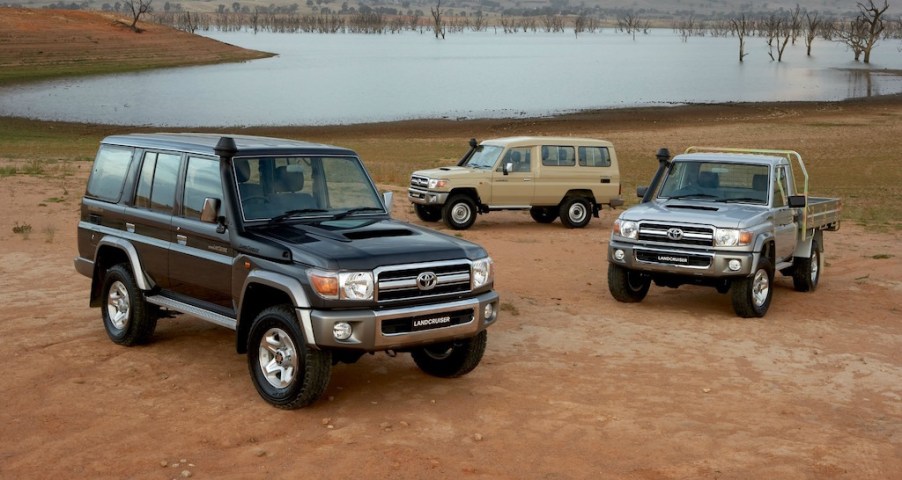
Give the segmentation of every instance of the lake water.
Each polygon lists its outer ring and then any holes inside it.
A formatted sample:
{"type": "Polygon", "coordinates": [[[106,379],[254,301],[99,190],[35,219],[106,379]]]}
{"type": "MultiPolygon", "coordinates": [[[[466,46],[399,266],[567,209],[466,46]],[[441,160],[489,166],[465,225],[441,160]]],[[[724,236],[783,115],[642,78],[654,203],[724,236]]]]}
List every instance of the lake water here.
{"type": "Polygon", "coordinates": [[[510,34],[477,31],[450,35],[443,41],[415,31],[392,35],[217,32],[206,34],[218,40],[248,48],[278,53],[277,57],[242,63],[180,68],[54,81],[0,89],[0,115],[107,124],[166,126],[316,125],[357,123],[423,118],[485,118],[541,116],[580,110],[655,105],[744,101],[832,100],[902,92],[902,77],[883,71],[902,68],[901,41],[883,39],[874,50],[870,67],[854,61],[846,45],[816,39],[812,57],[807,57],[802,39],[788,47],[782,63],[771,61],[763,38],[748,38],[746,62],[739,64],[737,38],[695,37],[684,43],[672,30],[655,30],[635,38],[606,29],[602,32],[579,35],[543,32],[510,34]]]}

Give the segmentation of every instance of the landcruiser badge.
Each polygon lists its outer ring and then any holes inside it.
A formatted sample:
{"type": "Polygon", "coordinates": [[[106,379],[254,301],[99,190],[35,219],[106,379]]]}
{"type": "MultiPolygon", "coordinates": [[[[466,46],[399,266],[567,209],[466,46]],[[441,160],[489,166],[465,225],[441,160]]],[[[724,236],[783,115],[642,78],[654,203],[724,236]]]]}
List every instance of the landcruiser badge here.
{"type": "Polygon", "coordinates": [[[667,230],[667,237],[672,240],[676,241],[681,240],[683,236],[683,232],[681,229],[677,228],[671,228],[667,230]]]}
{"type": "Polygon", "coordinates": [[[436,286],[437,282],[437,277],[435,273],[430,271],[420,273],[417,277],[416,283],[419,290],[424,291],[432,290],[436,286]]]}

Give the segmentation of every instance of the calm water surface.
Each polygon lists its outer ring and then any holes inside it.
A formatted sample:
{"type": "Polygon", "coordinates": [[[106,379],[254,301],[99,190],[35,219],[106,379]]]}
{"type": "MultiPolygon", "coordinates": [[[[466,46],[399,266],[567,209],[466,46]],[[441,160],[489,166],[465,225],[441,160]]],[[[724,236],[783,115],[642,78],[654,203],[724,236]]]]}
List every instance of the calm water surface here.
{"type": "Polygon", "coordinates": [[[450,35],[443,41],[414,32],[392,35],[250,33],[246,32],[208,33],[210,37],[239,46],[277,53],[277,57],[243,63],[182,68],[64,80],[0,89],[0,114],[40,119],[128,125],[179,126],[306,125],[359,123],[421,118],[480,118],[542,116],[579,110],[665,104],[746,101],[829,100],[902,92],[902,77],[889,74],[883,69],[902,69],[901,41],[882,41],[873,52],[871,67],[853,62],[846,46],[816,39],[812,58],[806,57],[803,41],[788,47],[782,63],[771,62],[763,39],[753,38],[746,43],[750,55],[739,65],[737,38],[694,37],[684,44],[671,30],[656,30],[633,39],[610,29],[595,34],[523,33],[508,35],[483,32],[450,35]]]}

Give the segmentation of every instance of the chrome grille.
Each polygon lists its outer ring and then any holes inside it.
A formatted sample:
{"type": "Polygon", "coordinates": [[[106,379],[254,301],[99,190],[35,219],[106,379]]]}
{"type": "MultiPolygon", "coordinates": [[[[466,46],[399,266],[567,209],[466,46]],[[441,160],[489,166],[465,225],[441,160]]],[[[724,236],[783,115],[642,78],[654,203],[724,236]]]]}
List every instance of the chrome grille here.
{"type": "Polygon", "coordinates": [[[412,187],[427,188],[428,186],[429,180],[427,177],[417,176],[411,176],[410,184],[412,187]]]}
{"type": "Polygon", "coordinates": [[[639,224],[638,239],[642,241],[647,241],[664,243],[676,245],[713,246],[713,228],[705,226],[665,224],[659,223],[643,223],[639,224]]]}
{"type": "Polygon", "coordinates": [[[382,268],[376,271],[377,291],[377,301],[386,302],[431,297],[452,294],[465,293],[471,291],[471,268],[468,262],[437,262],[431,263],[382,268]]]}

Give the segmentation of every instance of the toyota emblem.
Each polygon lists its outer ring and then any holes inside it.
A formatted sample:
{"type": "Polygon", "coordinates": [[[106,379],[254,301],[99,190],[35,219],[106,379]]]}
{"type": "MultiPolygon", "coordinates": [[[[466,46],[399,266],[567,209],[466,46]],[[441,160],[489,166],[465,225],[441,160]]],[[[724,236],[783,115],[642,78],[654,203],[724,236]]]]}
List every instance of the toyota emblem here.
{"type": "Polygon", "coordinates": [[[424,291],[432,290],[436,286],[437,282],[437,276],[434,272],[428,271],[419,274],[416,279],[416,283],[419,290],[424,291]]]}
{"type": "Polygon", "coordinates": [[[683,236],[684,232],[679,228],[669,228],[667,231],[667,237],[672,240],[677,241],[681,240],[683,236]]]}

